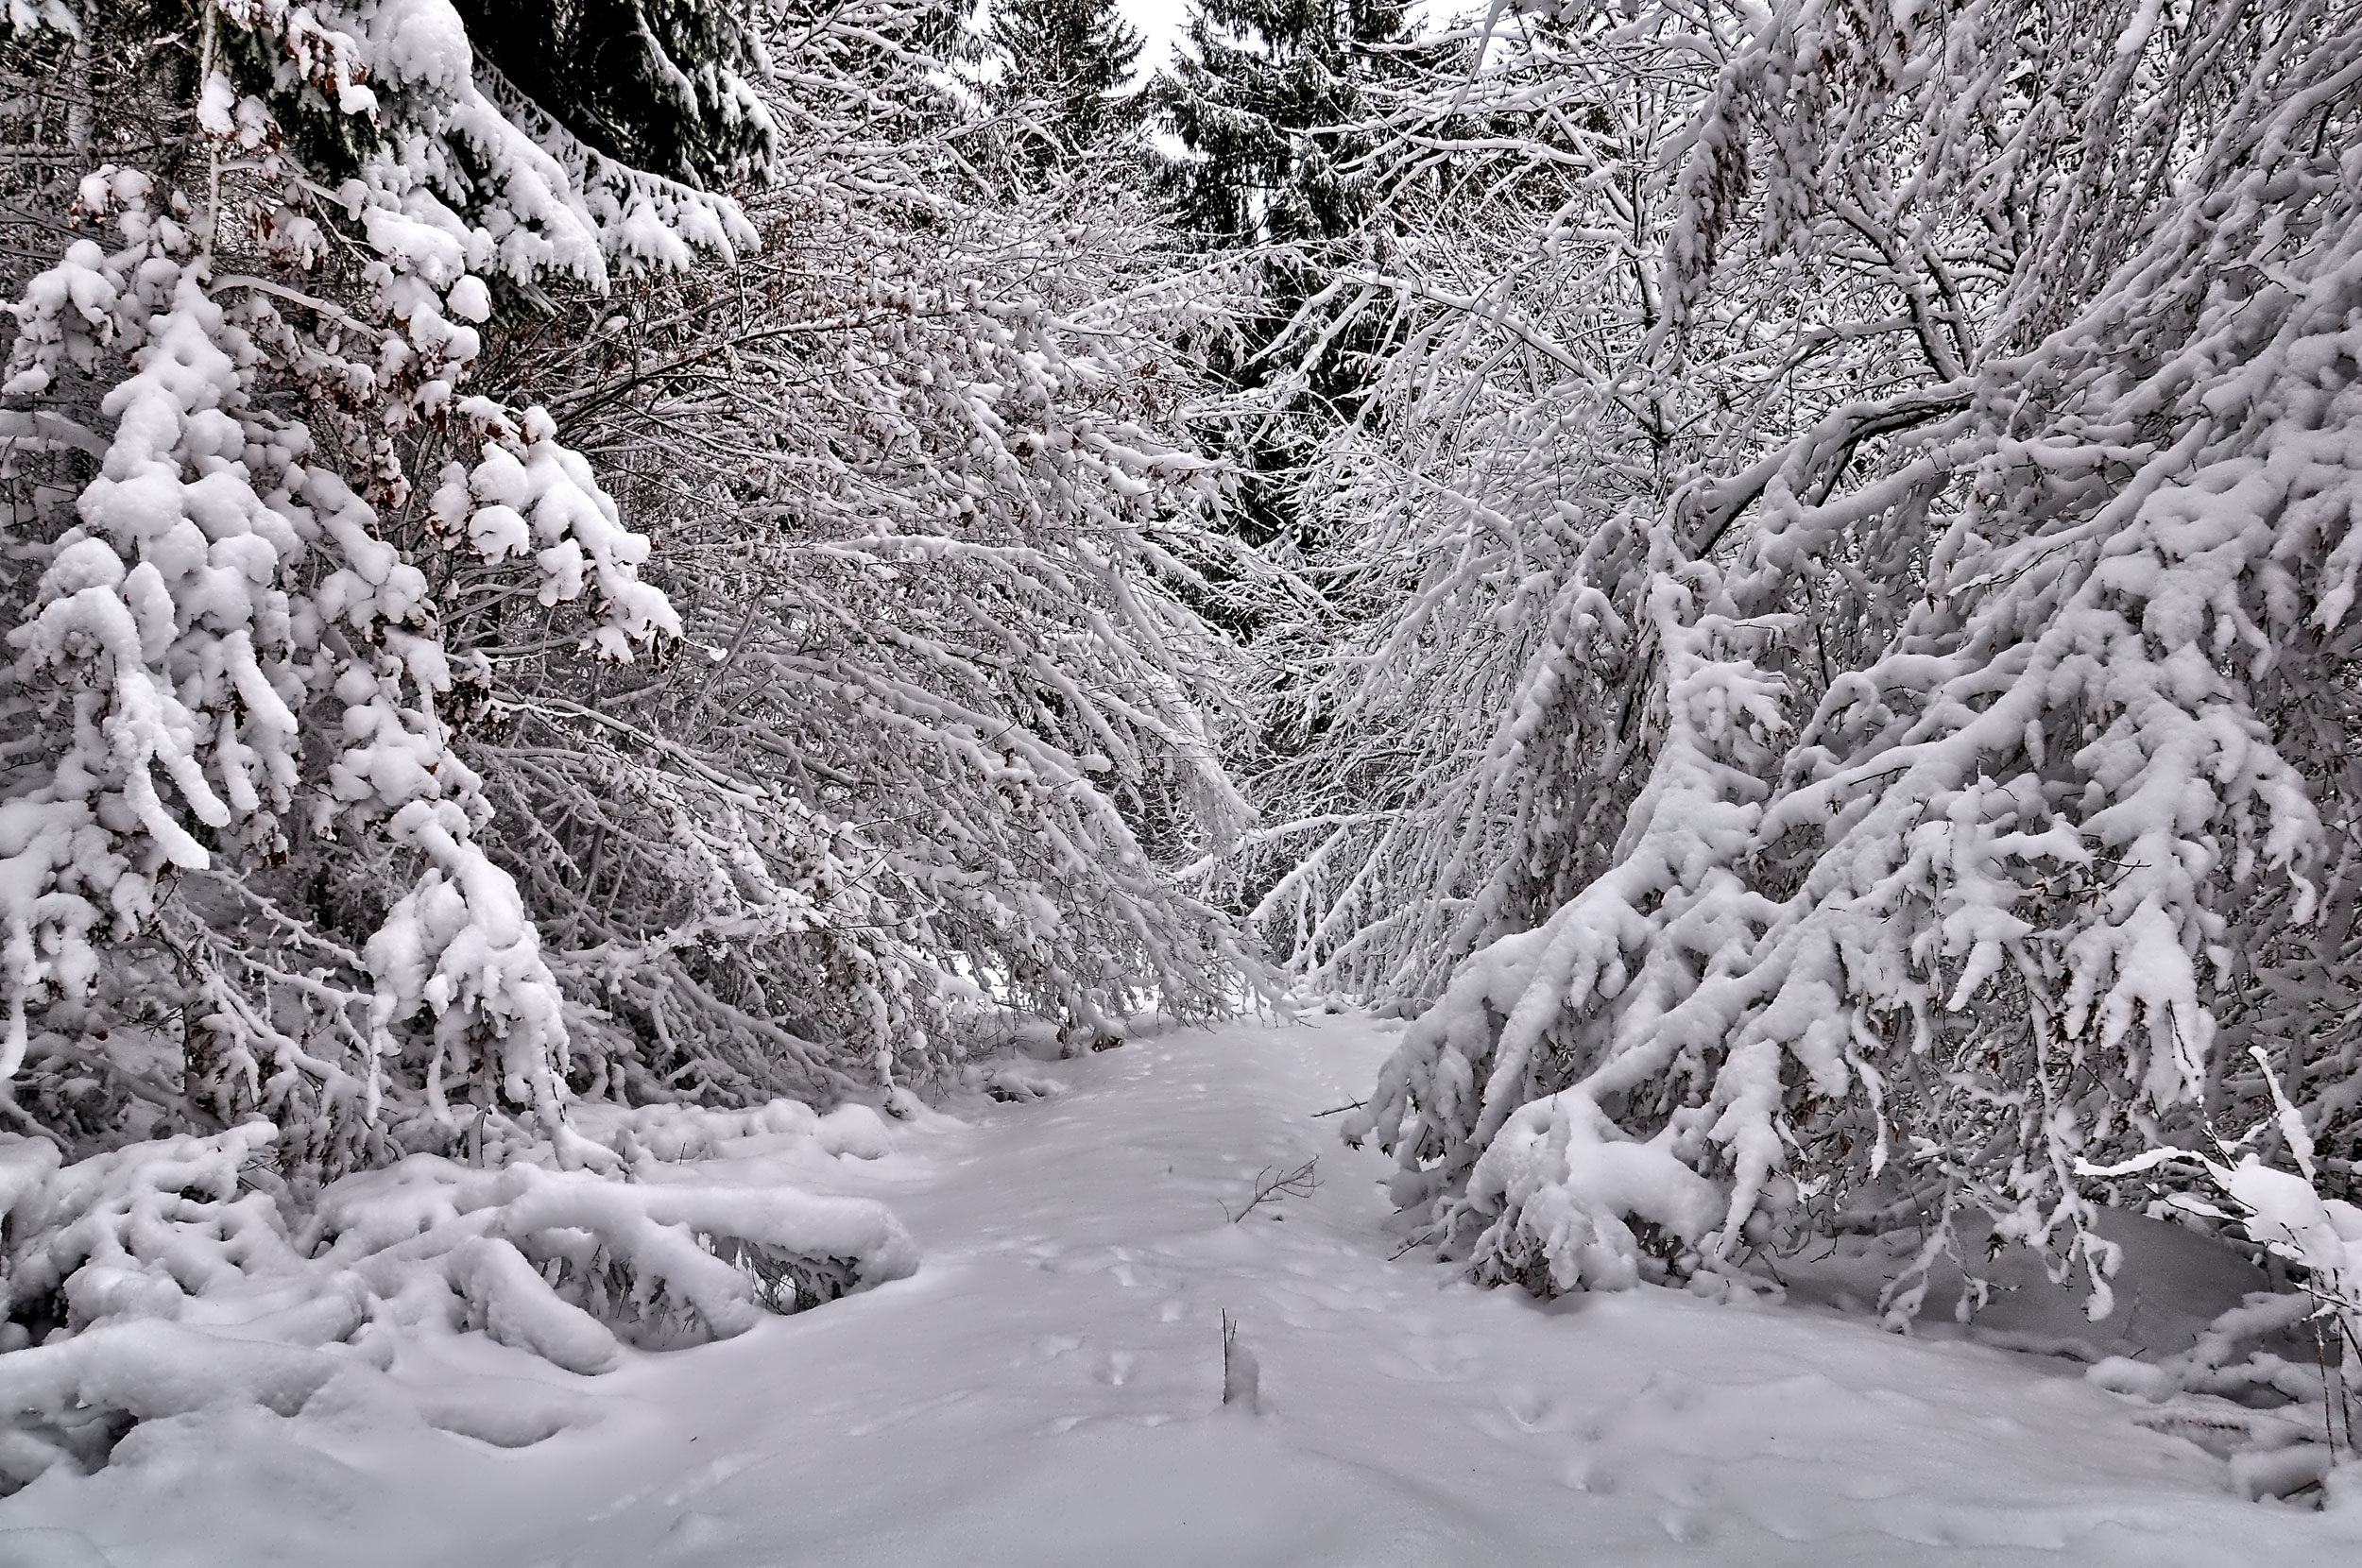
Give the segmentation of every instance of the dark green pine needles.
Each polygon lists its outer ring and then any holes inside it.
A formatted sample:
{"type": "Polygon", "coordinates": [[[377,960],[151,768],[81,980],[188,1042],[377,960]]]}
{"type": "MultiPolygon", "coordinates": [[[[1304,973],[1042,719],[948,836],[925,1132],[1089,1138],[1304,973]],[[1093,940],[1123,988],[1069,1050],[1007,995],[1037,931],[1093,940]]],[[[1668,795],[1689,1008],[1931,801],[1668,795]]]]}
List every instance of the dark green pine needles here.
{"type": "Polygon", "coordinates": [[[1138,124],[1137,99],[1116,95],[1134,69],[1142,46],[1141,35],[1121,18],[1115,0],[998,0],[984,36],[984,47],[1001,58],[1002,72],[986,92],[996,106],[1026,116],[1036,133],[1026,139],[1037,157],[1055,162],[1100,149],[1138,124]]]}
{"type": "Polygon", "coordinates": [[[510,84],[584,142],[635,168],[701,186],[727,186],[769,168],[777,131],[754,84],[770,76],[755,8],[731,0],[455,0],[481,64],[488,63],[510,84]]]}
{"type": "Polygon", "coordinates": [[[1200,0],[1191,18],[1188,48],[1177,55],[1172,74],[1157,83],[1158,107],[1170,129],[1192,156],[1172,172],[1185,222],[1212,243],[1229,245],[1336,239],[1351,231],[1364,216],[1351,189],[1336,173],[1339,146],[1315,131],[1344,127],[1361,116],[1363,81],[1388,73],[1394,51],[1412,37],[1408,8],[1401,0],[1200,0]]]}

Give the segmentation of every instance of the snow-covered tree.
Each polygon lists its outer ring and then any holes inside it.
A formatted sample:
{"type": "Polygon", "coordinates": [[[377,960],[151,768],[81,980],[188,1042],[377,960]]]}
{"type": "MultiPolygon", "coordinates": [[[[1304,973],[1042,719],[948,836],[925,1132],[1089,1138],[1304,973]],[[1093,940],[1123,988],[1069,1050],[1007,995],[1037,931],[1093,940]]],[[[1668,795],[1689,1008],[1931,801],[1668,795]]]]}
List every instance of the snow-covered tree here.
{"type": "Polygon", "coordinates": [[[981,43],[1000,67],[986,94],[995,105],[1025,120],[1024,149],[1033,160],[1070,163],[1087,160],[1103,162],[1119,154],[1118,141],[1138,124],[1138,99],[1119,95],[1129,81],[1144,43],[1139,33],[1122,19],[1114,0],[1001,0],[993,8],[981,43]]]}
{"type": "Polygon", "coordinates": [[[479,75],[460,17],[436,0],[344,10],[274,4],[209,4],[184,14],[100,6],[41,12],[11,30],[19,230],[52,259],[23,281],[9,369],[9,633],[5,1055],[18,1110],[68,1139],[267,1111],[296,1133],[290,1156],[333,1170],[381,1147],[388,1073],[421,1088],[428,1121],[448,1131],[454,1095],[523,1107],[559,1143],[569,1034],[561,998],[513,881],[481,845],[488,801],[454,742],[483,667],[453,656],[429,573],[462,562],[489,588],[548,605],[571,644],[622,661],[679,628],[670,602],[638,574],[648,552],[538,406],[505,407],[465,390],[495,310],[554,285],[591,287],[754,239],[733,205],[609,162],[479,75]],[[306,890],[358,865],[344,880],[368,912],[351,935],[319,923],[306,890]],[[413,477],[425,452],[446,453],[483,483],[429,505],[413,477]]]}
{"type": "MultiPolygon", "coordinates": [[[[265,1113],[290,1131],[278,1156],[309,1178],[468,1137],[569,1140],[569,1095],[741,1099],[923,1085],[953,1071],[994,1006],[1034,1006],[1095,1038],[1149,999],[1182,1012],[1220,1006],[1243,955],[1168,874],[1211,850],[1241,815],[1208,738],[1214,644],[1175,595],[1194,593],[1208,469],[1171,439],[1190,312],[1147,285],[1158,230],[1138,202],[1095,180],[1007,211],[929,80],[936,11],[900,4],[777,12],[773,47],[697,7],[585,8],[512,79],[477,61],[454,12],[422,1],[330,28],[310,9],[281,17],[325,77],[231,80],[269,51],[192,19],[226,75],[197,94],[186,145],[150,174],[114,163],[28,220],[114,225],[26,282],[11,391],[20,570],[9,959],[18,1108],[75,1149],[265,1113]],[[685,177],[726,182],[768,159],[751,207],[617,163],[567,128],[625,151],[655,146],[560,66],[637,49],[693,81],[666,160],[685,177]],[[149,538],[204,536],[220,491],[257,541],[179,553],[149,538]]],[[[26,34],[16,46],[109,77],[145,15],[26,34]]],[[[26,98],[28,144],[140,135],[139,115],[73,127],[26,98]]]]}
{"type": "Polygon", "coordinates": [[[1312,133],[1340,130],[1360,119],[1364,78],[1386,72],[1389,48],[1408,43],[1409,9],[1388,0],[1207,0],[1192,9],[1187,43],[1156,87],[1158,108],[1187,154],[1172,170],[1184,223],[1217,243],[1228,245],[1337,239],[1355,230],[1367,212],[1338,157],[1334,141],[1312,133]]]}
{"type": "Polygon", "coordinates": [[[1158,276],[1169,262],[1159,227],[1136,194],[1082,171],[1013,207],[993,193],[991,127],[964,128],[922,96],[910,53],[919,12],[848,16],[837,91],[811,83],[779,102],[787,152],[778,185],[747,205],[765,246],[726,276],[654,288],[629,303],[586,298],[562,352],[510,366],[520,384],[567,388],[553,404],[657,538],[662,579],[685,614],[681,657],[588,692],[533,633],[485,649],[524,695],[472,752],[506,810],[508,856],[546,917],[556,970],[575,995],[608,1013],[584,1088],[739,1096],[921,1086],[955,1073],[973,1041],[977,997],[1043,1014],[1086,1040],[1114,1037],[1131,1009],[1153,1002],[1182,1015],[1221,1009],[1245,960],[1220,917],[1178,888],[1172,872],[1223,847],[1246,814],[1215,754],[1225,710],[1224,649],[1190,608],[1221,545],[1201,523],[1216,474],[1175,437],[1197,372],[1183,347],[1204,308],[1158,276]]]}
{"type": "MultiPolygon", "coordinates": [[[[544,36],[487,7],[484,53],[449,0],[323,6],[212,0],[197,8],[17,8],[1,43],[16,301],[1,421],[10,661],[0,674],[0,956],[8,1014],[0,1161],[0,1489],[60,1462],[98,1464],[132,1423],[222,1402],[410,1401],[382,1372],[395,1351],[471,1329],[585,1375],[616,1364],[618,1344],[694,1343],[910,1270],[908,1238],[878,1204],[638,1178],[735,1138],[842,1137],[795,1100],[863,1098],[910,1117],[1018,1010],[1109,1044],[1133,1008],[1218,1012],[1253,966],[1219,915],[1180,890],[1174,869],[1218,851],[1245,815],[1214,754],[1220,644],[1193,615],[1213,469],[1173,439],[1200,309],[1155,283],[1162,232],[1137,200],[1084,181],[1012,209],[973,156],[926,46],[946,17],[929,5],[560,7],[544,36]]],[[[501,1443],[547,1436],[573,1408],[454,1399],[408,1414],[501,1443]]],[[[875,1113],[850,1104],[853,1146],[883,1147],[875,1113]]]]}
{"type": "Polygon", "coordinates": [[[594,148],[631,166],[697,185],[731,186],[768,173],[777,133],[764,90],[772,73],[762,23],[780,8],[732,4],[727,0],[561,0],[525,7],[496,0],[456,0],[471,48],[507,84],[594,148]]]}
{"type": "Polygon", "coordinates": [[[1306,318],[1305,302],[1319,296],[1338,266],[1383,248],[1393,214],[1361,185],[1358,159],[1369,149],[1359,133],[1374,84],[1412,75],[1421,58],[1412,47],[1410,9],[1390,0],[1210,0],[1192,9],[1187,39],[1151,90],[1162,127],[1179,150],[1161,165],[1158,182],[1178,222],[1241,281],[1248,301],[1209,355],[1217,384],[1229,396],[1208,406],[1199,437],[1231,462],[1241,478],[1224,525],[1237,537],[1291,567],[1310,550],[1314,513],[1294,493],[1326,433],[1356,405],[1367,377],[1363,362],[1373,346],[1351,315],[1306,318]],[[1322,349],[1309,354],[1286,341],[1292,322],[1322,349]]]}
{"type": "Polygon", "coordinates": [[[1397,251],[1338,286],[1399,322],[1378,398],[1307,492],[1335,498],[1340,611],[1360,627],[1292,711],[1303,753],[1265,780],[1272,808],[1236,870],[1259,923],[1307,971],[1418,1014],[1353,1129],[1400,1156],[1396,1197],[1481,1275],[1556,1290],[1725,1267],[1784,1225],[1839,1231],[1925,1219],[1929,1246],[1889,1294],[1898,1315],[1971,1212],[2107,1291],[2093,1204],[2147,1198],[2141,1185],[2078,1172],[2272,1117],[2262,1060],[2324,1151],[2323,1182],[2352,1183],[2357,1044],[2344,1019],[2353,915],[2351,425],[2358,22],[2351,7],[2088,4],[2035,17],[2011,7],[1663,7],[1502,18],[1478,75],[1441,81],[1374,121],[1370,183],[1429,181],[1397,251]],[[1458,185],[1430,179],[1454,155],[1478,173],[1458,185]]]}

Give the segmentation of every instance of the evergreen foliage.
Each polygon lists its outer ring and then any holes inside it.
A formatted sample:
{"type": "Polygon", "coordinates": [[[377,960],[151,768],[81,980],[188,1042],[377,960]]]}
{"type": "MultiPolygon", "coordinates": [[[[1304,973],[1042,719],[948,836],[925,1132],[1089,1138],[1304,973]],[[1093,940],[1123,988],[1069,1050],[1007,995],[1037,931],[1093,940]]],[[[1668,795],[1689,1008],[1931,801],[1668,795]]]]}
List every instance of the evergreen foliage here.
{"type": "Polygon", "coordinates": [[[1373,346],[1356,324],[1305,309],[1326,287],[1337,264],[1382,244],[1388,224],[1347,173],[1363,145],[1356,128],[1369,116],[1371,82],[1411,73],[1410,9],[1392,0],[1209,0],[1193,8],[1187,43],[1154,89],[1161,123],[1184,149],[1161,173],[1178,224],[1216,251],[1243,252],[1253,303],[1213,356],[1214,372],[1230,396],[1201,427],[1201,435],[1235,464],[1241,480],[1226,523],[1246,542],[1293,563],[1311,554],[1313,519],[1293,492],[1319,444],[1340,415],[1349,416],[1365,382],[1361,359],[1373,346]]]}
{"type": "Polygon", "coordinates": [[[761,175],[774,155],[777,130],[762,89],[771,73],[761,25],[770,0],[456,0],[472,49],[508,84],[594,148],[630,166],[696,184],[728,187],[761,175]]]}
{"type": "Polygon", "coordinates": [[[1340,240],[1358,231],[1369,213],[1365,202],[1344,172],[1354,150],[1334,136],[1364,118],[1363,80],[1388,69],[1392,50],[1410,42],[1409,7],[1398,0],[1202,0],[1192,10],[1187,44],[1158,86],[1157,103],[1169,128],[1190,155],[1171,170],[1182,223],[1212,244],[1228,247],[1340,240]]]}
{"type": "Polygon", "coordinates": [[[1138,121],[1138,97],[1118,95],[1130,79],[1143,44],[1139,33],[1123,20],[1114,0],[1002,0],[995,5],[983,42],[1002,62],[988,94],[997,107],[1021,114],[1028,121],[1027,145],[1036,158],[1057,162],[1107,158],[1138,121]]]}

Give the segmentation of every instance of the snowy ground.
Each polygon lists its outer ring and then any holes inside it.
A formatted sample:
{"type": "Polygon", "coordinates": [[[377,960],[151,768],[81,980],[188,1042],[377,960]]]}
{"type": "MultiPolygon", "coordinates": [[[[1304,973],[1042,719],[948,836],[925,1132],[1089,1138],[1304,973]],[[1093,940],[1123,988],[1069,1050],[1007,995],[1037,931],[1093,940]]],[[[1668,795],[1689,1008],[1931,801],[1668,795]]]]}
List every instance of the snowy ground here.
{"type": "MultiPolygon", "coordinates": [[[[2071,1365],[1967,1343],[1905,1339],[1817,1309],[1716,1306],[1659,1289],[1545,1305],[1391,1253],[1378,1158],[1342,1150],[1312,1113],[1358,1096],[1386,1048],[1382,1031],[1358,1020],[1174,1033],[1046,1070],[1070,1085],[1066,1098],[998,1109],[973,1125],[898,1129],[894,1154],[835,1161],[840,1189],[888,1199],[925,1252],[917,1276],[697,1351],[642,1356],[598,1379],[529,1372],[588,1391],[602,1415],[538,1446],[502,1451],[435,1432],[342,1431],[255,1411],[150,1423],[95,1477],[51,1474],[0,1505],[0,1568],[266,1563],[526,1568],[784,1568],[790,1564],[1254,1565],[2063,1563],[2079,1567],[2362,1563],[2362,1503],[2312,1513],[2228,1496],[2220,1460],[2133,1423],[2134,1406],[2080,1380],[2071,1365]],[[1220,1320],[1228,1311],[1262,1366],[1263,1414],[1221,1411],[1220,1320]],[[1229,1224],[1258,1168],[1319,1155],[1320,1190],[1229,1224]]],[[[538,1365],[486,1345],[487,1375],[538,1365]]]]}

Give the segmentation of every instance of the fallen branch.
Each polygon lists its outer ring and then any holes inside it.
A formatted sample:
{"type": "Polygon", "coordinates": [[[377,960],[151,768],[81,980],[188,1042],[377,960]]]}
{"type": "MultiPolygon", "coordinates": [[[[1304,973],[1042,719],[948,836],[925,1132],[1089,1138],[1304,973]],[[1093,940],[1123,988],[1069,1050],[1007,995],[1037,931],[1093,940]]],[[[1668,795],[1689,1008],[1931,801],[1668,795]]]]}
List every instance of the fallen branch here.
{"type": "Polygon", "coordinates": [[[1275,1176],[1275,1167],[1265,1167],[1258,1175],[1255,1192],[1248,1203],[1235,1213],[1230,1213],[1224,1204],[1224,1212],[1232,1224],[1241,1221],[1259,1204],[1283,1199],[1307,1197],[1320,1185],[1316,1171],[1318,1156],[1314,1156],[1299,1166],[1275,1176]]]}

